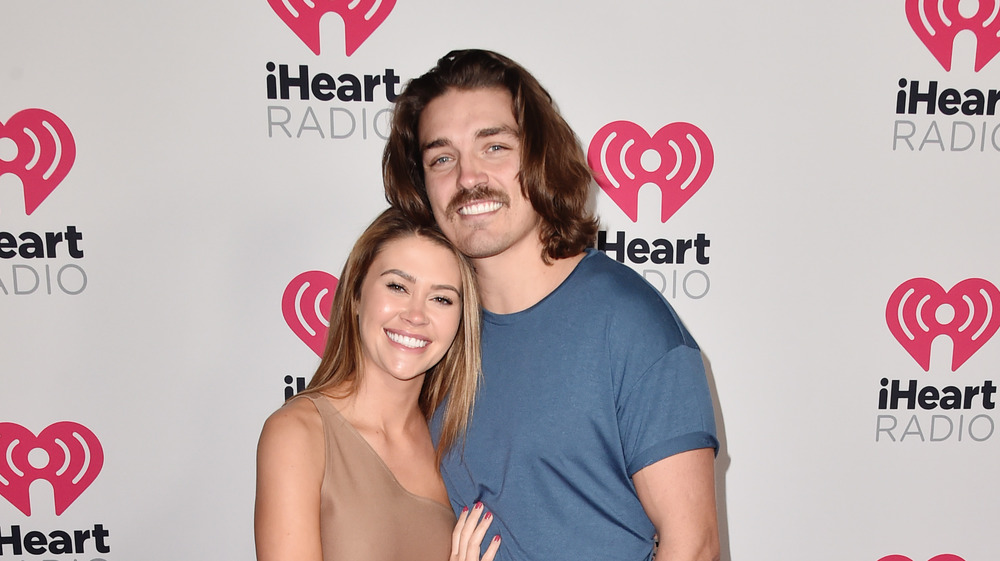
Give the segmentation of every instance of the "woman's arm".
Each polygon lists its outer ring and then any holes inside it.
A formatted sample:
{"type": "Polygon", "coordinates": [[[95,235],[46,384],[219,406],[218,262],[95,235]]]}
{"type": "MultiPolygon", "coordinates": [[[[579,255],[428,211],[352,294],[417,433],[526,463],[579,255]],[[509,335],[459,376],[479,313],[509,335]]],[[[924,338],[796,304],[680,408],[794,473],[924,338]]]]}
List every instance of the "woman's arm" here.
{"type": "Polygon", "coordinates": [[[319,520],[320,504],[320,489],[325,466],[323,430],[319,414],[309,400],[300,399],[282,408],[270,416],[263,427],[257,450],[257,475],[254,525],[257,561],[322,561],[319,520]]]}

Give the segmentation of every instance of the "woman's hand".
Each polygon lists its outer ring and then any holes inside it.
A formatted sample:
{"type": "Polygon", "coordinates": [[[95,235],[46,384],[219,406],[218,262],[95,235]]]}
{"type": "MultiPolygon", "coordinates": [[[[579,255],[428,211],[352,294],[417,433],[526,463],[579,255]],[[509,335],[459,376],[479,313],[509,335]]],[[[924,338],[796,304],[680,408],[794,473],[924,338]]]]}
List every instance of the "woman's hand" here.
{"type": "Polygon", "coordinates": [[[460,515],[452,536],[452,546],[451,561],[493,561],[500,544],[500,536],[496,534],[480,560],[479,554],[481,543],[493,519],[492,514],[488,512],[480,519],[485,509],[483,503],[479,502],[470,510],[465,508],[460,515]]]}

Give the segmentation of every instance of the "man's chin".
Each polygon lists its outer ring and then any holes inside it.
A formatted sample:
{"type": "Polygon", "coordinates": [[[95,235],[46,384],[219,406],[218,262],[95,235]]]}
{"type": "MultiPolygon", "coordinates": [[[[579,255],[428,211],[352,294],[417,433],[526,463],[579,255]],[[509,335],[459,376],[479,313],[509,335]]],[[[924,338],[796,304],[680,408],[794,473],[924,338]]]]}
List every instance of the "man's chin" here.
{"type": "Polygon", "coordinates": [[[486,259],[500,254],[507,249],[506,245],[493,239],[483,239],[484,237],[475,232],[469,235],[455,239],[448,236],[451,241],[458,249],[462,253],[471,259],[486,259]]]}

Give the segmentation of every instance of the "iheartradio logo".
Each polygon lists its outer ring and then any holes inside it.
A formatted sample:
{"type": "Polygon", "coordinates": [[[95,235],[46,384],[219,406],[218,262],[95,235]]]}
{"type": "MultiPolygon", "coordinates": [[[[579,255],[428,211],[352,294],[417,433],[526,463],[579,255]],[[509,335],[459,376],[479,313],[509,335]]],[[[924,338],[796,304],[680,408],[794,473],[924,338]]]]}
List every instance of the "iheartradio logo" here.
{"type": "Polygon", "coordinates": [[[53,114],[42,109],[32,108],[15,113],[6,123],[0,122],[0,147],[8,139],[14,143],[15,154],[12,160],[6,160],[0,152],[0,176],[10,172],[19,177],[22,182],[26,214],[31,215],[54,190],[67,175],[75,160],[76,148],[72,133],[63,121],[53,114]]]}
{"type": "Polygon", "coordinates": [[[337,285],[339,280],[331,274],[321,271],[308,271],[298,275],[287,285],[282,298],[282,311],[285,321],[294,333],[320,357],[324,352],[329,325],[328,319],[337,285]]]}
{"type": "Polygon", "coordinates": [[[89,429],[75,422],[63,421],[51,425],[43,430],[37,437],[21,425],[5,422],[0,424],[0,494],[25,515],[31,516],[29,489],[34,481],[41,479],[49,482],[53,488],[55,515],[60,515],[83,493],[96,478],[103,466],[104,456],[102,447],[98,439],[89,429]]]}
{"type": "Polygon", "coordinates": [[[1000,291],[992,283],[980,278],[967,279],[958,283],[947,292],[935,281],[925,278],[915,278],[902,283],[890,296],[886,309],[886,320],[891,333],[903,347],[925,371],[929,371],[932,341],[941,334],[950,338],[953,344],[952,371],[956,371],[994,335],[1000,326],[1000,315],[995,308],[1000,302],[1000,291]]]}
{"type": "Polygon", "coordinates": [[[959,8],[960,0],[906,0],[905,7],[906,17],[915,33],[946,71],[951,71],[954,41],[961,31],[969,31],[976,36],[976,50],[974,71],[978,72],[1000,52],[1000,0],[978,0],[978,7],[975,13],[968,17],[963,16],[959,8]]]}
{"type": "Polygon", "coordinates": [[[316,56],[320,54],[320,22],[324,15],[331,12],[338,14],[343,20],[345,33],[346,55],[351,56],[385,20],[395,5],[395,0],[267,0],[271,7],[284,22],[316,56]]]}
{"type": "Polygon", "coordinates": [[[638,222],[638,196],[640,188],[647,184],[657,185],[661,192],[661,222],[665,222],[703,186],[711,173],[714,163],[714,154],[711,143],[705,133],[692,124],[681,122],[668,124],[651,136],[641,126],[629,121],[616,121],[603,126],[591,140],[588,152],[588,162],[594,173],[596,182],[633,222],[638,222]]]}

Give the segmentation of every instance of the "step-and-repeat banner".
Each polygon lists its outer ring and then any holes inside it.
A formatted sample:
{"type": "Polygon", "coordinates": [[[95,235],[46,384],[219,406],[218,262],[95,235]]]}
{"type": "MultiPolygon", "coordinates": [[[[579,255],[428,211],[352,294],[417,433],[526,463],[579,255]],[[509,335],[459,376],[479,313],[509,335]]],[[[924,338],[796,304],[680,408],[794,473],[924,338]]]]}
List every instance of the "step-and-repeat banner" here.
{"type": "Polygon", "coordinates": [[[704,349],[723,443],[716,465],[724,560],[996,561],[998,522],[1000,327],[1000,191],[1000,0],[889,0],[713,2],[444,2],[439,0],[75,1],[7,0],[0,13],[0,561],[251,559],[255,445],[263,419],[304,384],[318,363],[328,307],[345,257],[356,236],[384,206],[379,163],[394,99],[405,85],[452,48],[488,47],[523,63],[549,89],[579,136],[595,174],[595,203],[603,223],[597,247],[640,273],[675,306],[704,349]]]}

